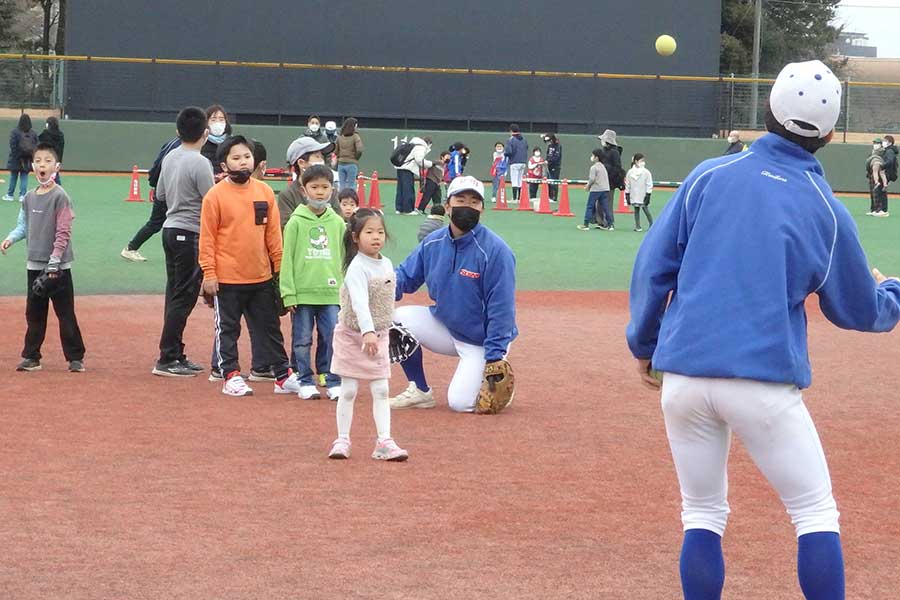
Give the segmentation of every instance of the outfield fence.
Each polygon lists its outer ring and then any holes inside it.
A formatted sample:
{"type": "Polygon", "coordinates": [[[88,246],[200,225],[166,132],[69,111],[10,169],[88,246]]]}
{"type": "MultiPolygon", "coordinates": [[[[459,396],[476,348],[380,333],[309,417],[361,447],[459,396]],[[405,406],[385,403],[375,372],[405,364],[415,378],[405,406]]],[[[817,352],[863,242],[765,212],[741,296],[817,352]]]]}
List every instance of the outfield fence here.
{"type": "MultiPolygon", "coordinates": [[[[624,82],[629,82],[628,92],[648,101],[635,103],[634,114],[615,120],[622,128],[652,125],[663,135],[684,125],[721,134],[733,129],[744,130],[761,129],[768,95],[775,80],[771,77],[662,75],[389,66],[258,62],[93,56],[49,56],[30,54],[0,54],[0,109],[48,109],[66,115],[68,83],[75,77],[114,83],[122,92],[111,104],[120,114],[155,112],[167,115],[181,108],[200,86],[211,99],[224,90],[233,91],[236,73],[265,73],[267,85],[245,91],[255,108],[238,112],[246,124],[296,125],[303,122],[311,107],[304,105],[304,99],[316,91],[303,88],[304,74],[326,72],[333,78],[353,76],[366,83],[353,116],[364,117],[372,125],[376,119],[391,120],[405,129],[418,128],[477,130],[502,129],[507,124],[503,114],[494,110],[499,98],[468,98],[440,97],[441,102],[457,103],[459,119],[446,124],[426,123],[418,104],[435,99],[420,97],[428,78],[436,75],[501,80],[518,92],[519,101],[527,105],[529,80],[554,80],[558,104],[593,102],[598,105],[593,117],[598,127],[604,125],[603,99],[616,94],[624,82]],[[395,114],[365,114],[365,95],[396,93],[395,114]],[[679,97],[683,103],[696,98],[698,108],[691,123],[678,120],[666,97],[679,97]],[[128,95],[129,80],[135,77],[170,83],[151,86],[150,94],[136,99],[128,95]],[[175,73],[186,90],[169,89],[175,73]],[[708,99],[713,98],[714,114],[710,114],[708,99]]],[[[900,131],[900,83],[854,81],[844,80],[843,106],[837,133],[884,133],[900,131]]],[[[557,115],[533,115],[523,126],[532,131],[566,131],[566,122],[557,115]]],[[[326,103],[327,99],[315,99],[316,104],[326,103]]]]}

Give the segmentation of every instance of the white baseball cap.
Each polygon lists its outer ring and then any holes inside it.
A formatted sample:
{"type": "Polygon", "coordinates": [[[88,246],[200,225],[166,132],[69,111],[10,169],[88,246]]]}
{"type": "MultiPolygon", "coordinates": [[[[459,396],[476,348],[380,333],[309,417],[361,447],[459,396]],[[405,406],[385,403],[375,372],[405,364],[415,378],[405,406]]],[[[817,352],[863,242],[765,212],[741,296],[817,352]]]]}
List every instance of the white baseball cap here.
{"type": "Polygon", "coordinates": [[[447,194],[448,198],[465,191],[471,191],[476,193],[484,201],[484,186],[482,182],[474,177],[470,176],[461,176],[453,179],[448,188],[447,194]]]}
{"type": "Polygon", "coordinates": [[[777,121],[789,131],[800,136],[810,138],[825,138],[834,128],[841,110],[842,88],[839,80],[825,64],[818,60],[799,63],[790,63],[781,70],[773,86],[770,96],[770,108],[777,121]],[[803,122],[816,128],[811,130],[799,126],[796,122],[803,122]]]}

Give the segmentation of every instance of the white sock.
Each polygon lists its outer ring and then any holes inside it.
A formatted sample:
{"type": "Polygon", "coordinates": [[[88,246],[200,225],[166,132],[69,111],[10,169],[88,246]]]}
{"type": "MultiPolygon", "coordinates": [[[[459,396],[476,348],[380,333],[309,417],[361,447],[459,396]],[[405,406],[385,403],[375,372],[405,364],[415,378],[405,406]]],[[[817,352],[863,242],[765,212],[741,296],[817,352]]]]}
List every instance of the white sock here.
{"type": "Polygon", "coordinates": [[[358,380],[342,376],[340,393],[336,409],[336,414],[338,437],[349,440],[353,414],[354,404],[358,391],[358,380]]]}
{"type": "Polygon", "coordinates": [[[391,417],[391,409],[388,397],[389,387],[387,378],[370,381],[370,388],[373,400],[373,415],[376,426],[378,438],[378,442],[390,439],[391,417]]]}

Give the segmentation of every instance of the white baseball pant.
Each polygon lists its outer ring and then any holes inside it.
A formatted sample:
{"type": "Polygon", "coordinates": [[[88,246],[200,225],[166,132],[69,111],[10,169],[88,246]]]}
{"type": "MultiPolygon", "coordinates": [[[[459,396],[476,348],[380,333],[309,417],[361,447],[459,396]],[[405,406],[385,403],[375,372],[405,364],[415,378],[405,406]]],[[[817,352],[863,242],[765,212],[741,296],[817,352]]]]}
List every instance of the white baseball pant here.
{"type": "Polygon", "coordinates": [[[514,188],[518,188],[522,187],[523,180],[523,176],[525,169],[526,165],[524,164],[513,164],[509,165],[510,184],[514,188]]]}
{"type": "Polygon", "coordinates": [[[395,309],[394,320],[403,324],[416,338],[422,347],[432,352],[448,356],[458,356],[460,360],[448,388],[447,397],[450,409],[459,412],[473,412],[483,380],[485,363],[485,348],[454,339],[448,329],[433,316],[429,308],[424,306],[403,306],[395,309]]]}
{"type": "Polygon", "coordinates": [[[798,536],[816,532],[839,532],[839,515],[832,493],[831,481],[821,442],[797,386],[738,379],[695,378],[665,372],[662,388],[662,405],[669,442],[682,494],[682,519],[684,530],[703,529],[723,535],[729,513],[727,467],[732,431],[737,435],[762,473],[777,491],[791,518],[798,536]]]}

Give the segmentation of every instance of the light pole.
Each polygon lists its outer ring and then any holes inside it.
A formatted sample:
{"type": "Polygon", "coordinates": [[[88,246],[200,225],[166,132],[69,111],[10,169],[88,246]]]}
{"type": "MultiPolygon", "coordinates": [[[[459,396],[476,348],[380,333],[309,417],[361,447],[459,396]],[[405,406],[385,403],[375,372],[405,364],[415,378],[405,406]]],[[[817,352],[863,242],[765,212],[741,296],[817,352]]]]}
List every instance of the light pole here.
{"type": "Polygon", "coordinates": [[[754,80],[752,84],[750,129],[756,129],[758,124],[758,113],[759,85],[758,81],[759,75],[760,49],[761,28],[762,20],[762,0],[756,0],[753,45],[752,72],[752,76],[754,80]]]}

